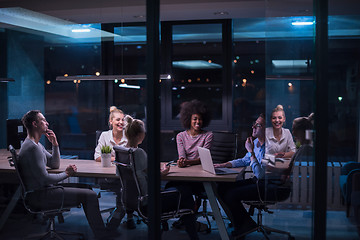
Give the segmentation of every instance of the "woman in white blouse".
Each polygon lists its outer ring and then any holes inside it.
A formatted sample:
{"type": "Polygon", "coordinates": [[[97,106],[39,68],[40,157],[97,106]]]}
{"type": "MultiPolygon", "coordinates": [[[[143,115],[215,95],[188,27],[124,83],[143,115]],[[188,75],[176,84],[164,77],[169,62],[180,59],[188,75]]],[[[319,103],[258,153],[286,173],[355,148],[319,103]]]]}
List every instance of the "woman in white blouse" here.
{"type": "MultiPolygon", "coordinates": [[[[125,137],[124,130],[124,126],[125,124],[124,119],[125,115],[124,115],[123,111],[122,111],[114,106],[113,105],[110,109],[109,120],[109,124],[110,130],[102,132],[99,138],[98,143],[98,144],[95,149],[94,159],[99,162],[101,161],[101,147],[106,145],[112,147],[116,145],[125,146],[127,143],[127,138],[125,137]]],[[[115,154],[114,150],[112,150],[111,157],[111,161],[115,161],[115,154]]]]}
{"type": "Polygon", "coordinates": [[[266,140],[265,144],[266,148],[266,153],[275,155],[275,157],[280,158],[291,158],[294,153],[295,153],[296,149],[291,132],[287,129],[283,128],[283,125],[286,119],[284,110],[282,105],[278,105],[272,112],[271,117],[272,127],[266,128],[266,140]]]}

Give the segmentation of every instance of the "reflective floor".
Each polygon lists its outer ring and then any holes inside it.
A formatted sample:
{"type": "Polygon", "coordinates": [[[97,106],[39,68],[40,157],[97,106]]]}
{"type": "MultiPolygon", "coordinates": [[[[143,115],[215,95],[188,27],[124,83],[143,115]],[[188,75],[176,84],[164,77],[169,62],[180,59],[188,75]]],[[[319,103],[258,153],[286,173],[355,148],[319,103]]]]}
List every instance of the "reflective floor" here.
{"type": "MultiPolygon", "coordinates": [[[[264,224],[276,228],[288,231],[298,240],[311,239],[311,228],[312,214],[310,211],[292,210],[279,210],[275,209],[273,214],[264,213],[263,220],[264,224]]],[[[46,225],[41,223],[41,221],[33,216],[23,211],[17,210],[11,215],[0,235],[0,239],[15,239],[13,240],[22,239],[29,234],[40,233],[46,231],[46,225]]],[[[328,235],[327,239],[355,240],[359,240],[359,231],[353,221],[353,218],[346,218],[345,212],[333,211],[328,212],[328,235]]],[[[74,209],[64,215],[65,222],[61,224],[56,223],[57,230],[81,232],[85,234],[87,239],[91,240],[94,239],[82,209],[74,209]]],[[[138,240],[147,238],[147,227],[144,223],[140,223],[135,230],[127,230],[124,223],[118,228],[119,236],[115,239],[130,240],[138,240]]],[[[163,233],[163,239],[169,239],[173,240],[188,239],[187,235],[183,229],[176,229],[171,227],[173,221],[169,221],[170,230],[163,233]]],[[[212,229],[211,233],[198,233],[201,240],[218,240],[220,238],[215,221],[210,218],[212,225],[212,229]]],[[[114,195],[111,193],[102,193],[100,200],[101,209],[112,207],[114,200],[114,195]]],[[[258,240],[265,239],[261,233],[255,232],[246,237],[247,240],[258,240]]],[[[269,238],[278,240],[287,239],[287,236],[272,233],[269,238]]],[[[205,223],[207,221],[203,218],[199,216],[198,220],[205,223]]],[[[104,212],[103,217],[105,221],[109,214],[104,212]]],[[[229,221],[225,220],[227,226],[229,221]]],[[[69,237],[65,239],[76,239],[69,237]]],[[[229,228],[229,232],[233,229],[229,228]]]]}

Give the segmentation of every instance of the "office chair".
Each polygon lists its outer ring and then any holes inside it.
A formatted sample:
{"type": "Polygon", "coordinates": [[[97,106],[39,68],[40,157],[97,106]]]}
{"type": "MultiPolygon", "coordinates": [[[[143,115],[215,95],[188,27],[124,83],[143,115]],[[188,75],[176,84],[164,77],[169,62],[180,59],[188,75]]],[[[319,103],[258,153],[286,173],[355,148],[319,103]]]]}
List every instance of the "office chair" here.
{"type": "MultiPolygon", "coordinates": [[[[44,239],[48,238],[52,239],[54,238],[62,240],[65,239],[60,235],[75,235],[79,237],[79,239],[84,239],[84,235],[81,233],[56,231],[55,226],[55,217],[57,216],[60,223],[64,222],[63,218],[62,213],[70,211],[70,208],[64,208],[63,205],[64,200],[64,196],[62,196],[62,201],[61,205],[57,208],[49,209],[40,209],[29,204],[28,197],[32,194],[37,192],[38,193],[46,189],[41,189],[34,191],[27,190],[23,181],[21,173],[21,169],[18,164],[18,156],[15,150],[12,145],[9,145],[9,150],[13,156],[9,160],[10,166],[14,166],[19,180],[22,191],[21,197],[22,197],[24,207],[28,211],[33,214],[41,214],[49,219],[48,231],[44,233],[30,236],[26,237],[29,239],[34,238],[40,239],[44,239]]],[[[47,187],[46,190],[53,189],[65,189],[61,186],[55,186],[51,187],[47,187]]]]}
{"type": "MultiPolygon", "coordinates": [[[[346,216],[349,217],[350,213],[351,206],[359,205],[359,201],[357,196],[360,196],[359,184],[360,182],[360,163],[358,162],[346,162],[341,168],[341,174],[339,179],[340,183],[340,186],[342,197],[346,205],[346,216]]],[[[357,209],[355,209],[355,213],[357,213],[357,209]]]]}
{"type": "MultiPolygon", "coordinates": [[[[121,199],[125,210],[132,210],[137,212],[141,218],[142,221],[147,224],[148,223],[147,208],[147,203],[148,195],[143,193],[141,189],[140,184],[138,177],[136,173],[136,165],[137,163],[135,153],[138,149],[132,148],[128,148],[120,146],[116,146],[114,147],[116,158],[115,163],[117,167],[119,174],[121,185],[121,199]]],[[[181,197],[180,193],[176,190],[170,190],[161,192],[161,199],[165,199],[169,202],[176,202],[176,208],[166,209],[162,208],[161,218],[162,230],[167,231],[168,229],[167,220],[173,218],[177,218],[183,215],[194,213],[191,209],[180,209],[180,203],[181,197]]]]}
{"type": "Polygon", "coordinates": [[[211,152],[212,158],[214,163],[223,163],[236,158],[237,154],[238,143],[237,139],[237,135],[236,133],[228,132],[213,132],[213,139],[210,150],[211,152]]]}
{"type": "MultiPolygon", "coordinates": [[[[117,192],[119,187],[119,186],[118,182],[117,182],[112,179],[102,178],[96,180],[99,185],[101,191],[98,192],[98,198],[100,198],[102,192],[117,192]]],[[[107,220],[108,222],[111,217],[111,213],[115,211],[116,209],[116,207],[112,207],[110,208],[104,209],[99,212],[104,213],[109,212],[110,214],[109,218],[107,220]]],[[[95,135],[96,139],[95,144],[95,148],[98,144],[98,141],[103,131],[99,130],[97,130],[95,135]]]]}
{"type": "Polygon", "coordinates": [[[291,176],[295,160],[295,158],[292,158],[289,164],[287,171],[278,179],[265,178],[264,180],[259,180],[256,181],[258,200],[248,201],[243,201],[245,204],[250,206],[249,213],[252,217],[254,213],[254,209],[258,209],[257,220],[257,227],[237,237],[240,238],[255,231],[262,232],[265,238],[269,240],[269,236],[268,235],[272,232],[288,235],[288,240],[294,240],[295,238],[289,232],[273,228],[263,225],[262,220],[262,211],[266,212],[273,215],[273,211],[269,210],[268,205],[274,205],[279,202],[286,200],[290,196],[292,189],[292,185],[291,176]],[[265,191],[258,185],[262,181],[265,183],[265,191]],[[264,195],[260,193],[264,191],[264,195]]]}
{"type": "MultiPolygon", "coordinates": [[[[213,161],[213,163],[223,163],[236,158],[237,154],[237,134],[230,132],[213,132],[213,139],[210,150],[213,161]]],[[[196,196],[197,203],[202,205],[202,212],[198,213],[198,214],[206,219],[208,227],[205,231],[207,233],[211,233],[211,224],[209,218],[213,213],[207,211],[208,202],[205,192],[204,192],[196,196]]]]}

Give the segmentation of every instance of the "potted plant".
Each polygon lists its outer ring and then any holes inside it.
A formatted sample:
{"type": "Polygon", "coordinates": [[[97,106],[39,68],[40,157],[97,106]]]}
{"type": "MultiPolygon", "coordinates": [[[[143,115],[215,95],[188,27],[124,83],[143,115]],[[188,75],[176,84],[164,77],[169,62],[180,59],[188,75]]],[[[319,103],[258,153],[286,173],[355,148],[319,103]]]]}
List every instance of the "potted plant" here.
{"type": "Polygon", "coordinates": [[[101,162],[103,167],[110,167],[111,165],[111,157],[112,147],[110,146],[105,145],[101,147],[101,162]]]}

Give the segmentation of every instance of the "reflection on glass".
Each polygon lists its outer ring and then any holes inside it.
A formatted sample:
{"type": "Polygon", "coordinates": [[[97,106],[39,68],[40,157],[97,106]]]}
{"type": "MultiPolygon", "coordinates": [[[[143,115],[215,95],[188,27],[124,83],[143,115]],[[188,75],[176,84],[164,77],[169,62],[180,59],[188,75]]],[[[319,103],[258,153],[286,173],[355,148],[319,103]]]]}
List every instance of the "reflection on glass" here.
{"type": "Polygon", "coordinates": [[[179,117],[179,107],[182,102],[197,99],[207,103],[212,113],[212,120],[218,120],[222,119],[223,76],[222,77],[223,69],[222,37],[221,36],[222,30],[221,24],[191,24],[187,25],[173,25],[173,55],[172,64],[173,70],[172,77],[172,118],[175,119],[179,117]]]}

